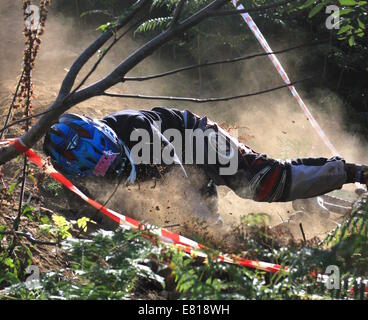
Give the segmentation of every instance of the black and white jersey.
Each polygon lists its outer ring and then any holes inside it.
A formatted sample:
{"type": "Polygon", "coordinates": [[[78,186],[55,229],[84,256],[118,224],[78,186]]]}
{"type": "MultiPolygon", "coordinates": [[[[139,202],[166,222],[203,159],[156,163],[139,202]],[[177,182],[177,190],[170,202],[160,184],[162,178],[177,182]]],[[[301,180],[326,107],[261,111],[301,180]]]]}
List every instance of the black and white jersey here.
{"type": "MultiPolygon", "coordinates": [[[[170,144],[170,137],[166,137],[164,133],[174,129],[181,133],[183,140],[181,144],[182,150],[174,147],[175,154],[180,154],[179,163],[184,163],[183,155],[188,153],[187,142],[184,138],[188,136],[188,132],[198,130],[205,132],[209,130],[215,130],[217,140],[212,145],[218,154],[217,161],[209,164],[207,150],[211,150],[211,133],[206,138],[206,144],[203,144],[205,161],[202,166],[209,172],[211,177],[215,177],[215,181],[220,184],[224,183],[234,190],[239,196],[257,201],[275,202],[280,201],[289,201],[302,198],[307,198],[326,193],[339,188],[346,182],[347,178],[344,168],[345,161],[340,157],[329,158],[312,158],[289,160],[284,161],[272,159],[263,154],[257,152],[233,138],[217,124],[211,121],[205,116],[198,116],[188,110],[181,111],[176,109],[163,107],[157,107],[150,110],[124,110],[107,116],[101,120],[112,128],[130,151],[140,142],[132,138],[132,132],[143,128],[149,135],[152,143],[155,135],[162,134],[166,144],[170,144]],[[221,170],[225,170],[226,165],[219,160],[219,155],[225,157],[232,157],[237,160],[236,170],[231,174],[221,174],[221,170]],[[219,144],[218,135],[225,137],[226,142],[236,148],[236,152],[230,156],[225,149],[226,155],[221,154],[219,144]]],[[[191,159],[195,165],[198,155],[197,143],[192,143],[193,158],[191,159]]],[[[155,158],[151,149],[151,159],[153,163],[155,158]]]]}

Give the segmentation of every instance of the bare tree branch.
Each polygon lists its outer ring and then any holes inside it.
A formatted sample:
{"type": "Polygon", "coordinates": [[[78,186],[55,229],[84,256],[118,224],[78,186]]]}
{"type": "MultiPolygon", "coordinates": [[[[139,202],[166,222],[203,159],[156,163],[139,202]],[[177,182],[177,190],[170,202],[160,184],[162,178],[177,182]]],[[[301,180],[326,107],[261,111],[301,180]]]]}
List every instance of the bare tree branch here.
{"type": "MultiPolygon", "coordinates": [[[[192,65],[180,68],[157,74],[145,76],[128,77],[124,77],[123,81],[145,81],[172,75],[180,72],[208,66],[212,66],[218,64],[224,64],[236,62],[273,54],[280,54],[301,48],[311,46],[324,44],[329,42],[329,38],[325,38],[318,41],[307,43],[292,47],[276,51],[269,53],[262,53],[245,56],[240,57],[232,59],[227,59],[210,62],[206,62],[201,64],[192,65]]],[[[33,119],[54,111],[51,109],[46,110],[46,111],[16,120],[9,124],[4,126],[0,131],[0,136],[6,130],[13,126],[21,123],[28,120],[33,119]]],[[[80,88],[85,82],[88,78],[92,72],[89,72],[85,79],[84,78],[76,88],[80,88]]],[[[91,70],[96,70],[101,60],[99,59],[91,70]]],[[[76,89],[75,88],[71,94],[75,93],[76,89]]],[[[127,32],[129,32],[131,28],[128,29],[127,32]]],[[[353,33],[354,35],[359,33],[353,33]]],[[[123,36],[122,34],[119,38],[123,36]]]]}
{"type": "Polygon", "coordinates": [[[179,68],[165,72],[157,74],[145,76],[137,77],[125,77],[123,81],[145,81],[160,78],[167,76],[173,75],[185,71],[187,71],[199,68],[212,66],[222,64],[234,63],[259,57],[266,56],[273,54],[280,54],[284,53],[301,48],[316,45],[320,45],[328,42],[330,40],[321,40],[320,41],[307,43],[292,47],[276,51],[269,53],[260,53],[249,55],[237,57],[238,58],[220,60],[202,63],[179,68]]]}
{"type": "MultiPolygon", "coordinates": [[[[114,40],[99,58],[91,69],[87,74],[82,80],[73,90],[68,96],[72,95],[81,88],[93,73],[98,67],[102,61],[103,59],[116,43],[120,40],[140,23],[143,21],[139,19],[139,23],[134,24],[118,37],[114,38],[114,40]]],[[[46,111],[16,120],[9,124],[6,123],[2,129],[0,131],[0,138],[1,138],[4,132],[8,129],[13,126],[21,123],[41,116],[51,112],[54,111],[51,109],[46,110],[46,111]]]]}
{"type": "MultiPolygon", "coordinates": [[[[21,82],[23,78],[24,74],[24,70],[23,70],[16,87],[16,89],[11,102],[5,122],[4,127],[7,126],[8,123],[11,115],[14,104],[17,97],[21,82]]],[[[5,131],[3,128],[0,133],[0,140],[1,140],[5,131]]]]}
{"type": "Polygon", "coordinates": [[[228,2],[228,0],[214,0],[214,1],[181,23],[177,24],[175,28],[170,28],[164,31],[148,42],[142,47],[133,53],[127,58],[114,70],[107,76],[94,84],[86,88],[75,93],[75,95],[70,99],[70,103],[76,104],[93,96],[99,95],[111,87],[124,80],[125,74],[150,55],[163,44],[169,41],[179,34],[196,25],[208,17],[209,12],[218,8],[219,8],[228,2]]]}
{"type": "Polygon", "coordinates": [[[118,31],[125,26],[135,17],[138,12],[150,2],[150,0],[143,0],[135,9],[131,11],[128,15],[118,22],[116,26],[105,32],[86,49],[84,51],[76,60],[71,67],[62,84],[57,100],[64,98],[69,94],[74,84],[76,78],[79,73],[83,67],[100,48],[118,31]]]}
{"type": "Polygon", "coordinates": [[[174,13],[172,22],[170,26],[170,28],[175,27],[179,19],[185,4],[186,0],[180,0],[180,1],[177,6],[174,13]]]}
{"type": "MultiPolygon", "coordinates": [[[[133,53],[123,61],[107,76],[95,83],[70,95],[69,93],[79,72],[88,60],[113,36],[113,32],[109,31],[101,36],[93,43],[79,56],[64,80],[58,96],[56,100],[49,108],[50,112],[45,113],[32,127],[29,131],[22,136],[20,140],[26,147],[32,147],[45,134],[47,130],[57,119],[61,115],[71,107],[94,96],[102,95],[107,90],[124,79],[125,74],[150,55],[161,46],[183,32],[198,24],[208,17],[210,12],[219,9],[230,0],[215,0],[182,22],[178,23],[174,28],[170,28],[162,32],[133,53]]],[[[0,165],[16,157],[18,153],[12,144],[0,150],[0,165]]],[[[134,15],[124,20],[124,26],[127,20],[133,19],[134,15]]]]}
{"type": "Polygon", "coordinates": [[[263,94],[271,92],[288,87],[294,85],[298,83],[309,81],[318,77],[315,76],[295,81],[289,84],[276,87],[256,92],[238,95],[230,96],[215,98],[197,98],[185,97],[163,96],[156,96],[133,94],[121,94],[105,92],[102,95],[104,96],[118,98],[128,98],[148,100],[158,100],[179,101],[183,101],[197,103],[202,103],[217,102],[234,100],[249,97],[263,94]]]}
{"type": "Polygon", "coordinates": [[[0,133],[4,133],[3,132],[11,127],[26,121],[36,118],[51,112],[54,111],[51,109],[49,109],[45,111],[40,113],[31,115],[32,116],[24,117],[22,118],[14,121],[9,124],[4,126],[0,131],[0,133]]]}
{"type": "Polygon", "coordinates": [[[262,6],[245,8],[243,9],[228,10],[220,11],[221,10],[214,11],[209,14],[212,16],[220,16],[235,15],[245,13],[260,12],[272,9],[281,6],[301,1],[299,0],[284,0],[282,1],[281,1],[266,5],[262,6]]]}
{"type": "Polygon", "coordinates": [[[98,67],[107,54],[113,47],[116,43],[122,39],[122,38],[139,24],[142,22],[142,19],[130,27],[123,33],[119,36],[114,38],[113,42],[108,46],[100,56],[99,58],[91,69],[79,84],[73,90],[70,94],[71,95],[72,95],[80,89],[94,72],[95,72],[98,67]]]}

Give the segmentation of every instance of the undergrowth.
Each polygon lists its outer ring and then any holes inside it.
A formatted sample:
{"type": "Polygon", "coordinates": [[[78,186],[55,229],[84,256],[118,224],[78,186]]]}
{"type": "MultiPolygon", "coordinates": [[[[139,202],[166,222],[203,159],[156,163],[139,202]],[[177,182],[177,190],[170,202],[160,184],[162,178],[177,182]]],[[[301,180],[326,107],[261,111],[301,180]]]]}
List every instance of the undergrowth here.
{"type": "Polygon", "coordinates": [[[304,246],[296,245],[280,246],[267,227],[260,227],[260,218],[242,221],[247,232],[240,235],[244,249],[241,253],[245,258],[281,264],[289,267],[289,272],[283,271],[274,274],[223,263],[216,259],[218,252],[212,249],[206,250],[209,257],[205,262],[199,258],[191,259],[183,252],[155,241],[155,245],[140,233],[122,229],[115,232],[98,231],[90,240],[68,239],[63,244],[71,269],[42,274],[39,282],[35,284],[19,282],[1,291],[0,298],[13,299],[129,299],[139,296],[140,292],[150,289],[157,294],[154,298],[205,299],[366,299],[365,288],[363,280],[368,278],[367,224],[368,206],[366,196],[356,204],[352,213],[343,224],[338,227],[321,243],[311,242],[304,246]],[[338,266],[340,275],[340,288],[328,290],[325,281],[320,277],[330,265],[338,266]]]}

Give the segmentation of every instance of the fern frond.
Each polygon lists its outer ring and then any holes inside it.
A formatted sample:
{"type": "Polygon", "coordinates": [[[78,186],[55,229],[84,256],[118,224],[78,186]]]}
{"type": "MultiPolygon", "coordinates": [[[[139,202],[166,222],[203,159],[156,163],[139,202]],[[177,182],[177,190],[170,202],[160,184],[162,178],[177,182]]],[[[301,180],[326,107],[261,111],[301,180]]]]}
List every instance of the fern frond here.
{"type": "Polygon", "coordinates": [[[161,17],[157,18],[151,19],[143,23],[137,28],[136,32],[139,33],[149,32],[159,30],[159,31],[163,30],[169,26],[171,21],[172,21],[172,17],[161,17]]]}

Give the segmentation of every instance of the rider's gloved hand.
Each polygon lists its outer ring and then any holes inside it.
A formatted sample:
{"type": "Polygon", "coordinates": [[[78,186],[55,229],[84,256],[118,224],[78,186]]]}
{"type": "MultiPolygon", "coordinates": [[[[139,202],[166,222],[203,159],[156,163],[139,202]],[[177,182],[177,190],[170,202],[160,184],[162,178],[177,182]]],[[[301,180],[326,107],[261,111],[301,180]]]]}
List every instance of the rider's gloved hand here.
{"type": "Polygon", "coordinates": [[[346,163],[345,166],[345,170],[347,175],[347,179],[346,183],[353,183],[357,182],[363,184],[367,186],[368,184],[368,166],[366,165],[365,165],[346,163]]]}

